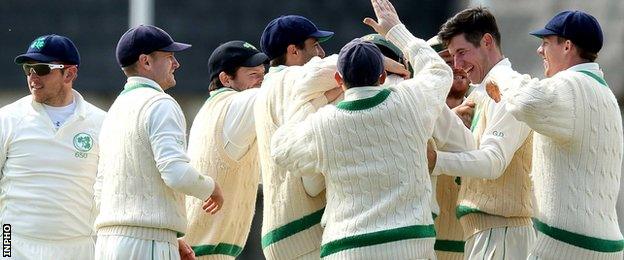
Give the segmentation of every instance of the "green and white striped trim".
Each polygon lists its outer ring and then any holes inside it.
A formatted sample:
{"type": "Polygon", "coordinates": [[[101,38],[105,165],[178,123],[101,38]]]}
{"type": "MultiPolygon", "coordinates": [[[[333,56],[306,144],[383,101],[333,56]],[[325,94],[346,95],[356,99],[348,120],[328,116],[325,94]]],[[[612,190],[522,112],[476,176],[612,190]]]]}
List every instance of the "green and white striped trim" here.
{"type": "Polygon", "coordinates": [[[164,92],[162,90],[156,87],[152,86],[148,84],[136,83],[127,83],[124,85],[124,89],[120,94],[120,95],[126,93],[135,89],[142,88],[150,88],[156,90],[160,92],[164,92]]]}
{"type": "Polygon", "coordinates": [[[614,252],[619,252],[624,250],[624,240],[609,240],[592,237],[571,232],[548,225],[533,217],[533,224],[535,228],[542,233],[552,238],[574,246],[594,251],[611,253],[614,252]]]}
{"type": "Polygon", "coordinates": [[[352,236],[332,241],[321,246],[320,256],[323,257],[342,251],[355,248],[370,246],[404,240],[410,239],[427,238],[434,238],[436,234],[434,225],[414,225],[405,227],[379,231],[375,232],[352,236]]]}
{"type": "Polygon", "coordinates": [[[230,88],[225,87],[223,88],[222,88],[212,91],[206,101],[207,102],[213,98],[215,96],[221,93],[229,91],[234,91],[234,90],[230,88]]]}
{"type": "Polygon", "coordinates": [[[460,205],[456,207],[456,218],[459,219],[463,216],[473,213],[480,213],[489,214],[477,209],[462,205],[460,205]]]}
{"type": "Polygon", "coordinates": [[[465,241],[447,240],[436,240],[435,242],[434,249],[437,251],[451,252],[462,253],[464,252],[465,245],[465,241]]]}
{"type": "Polygon", "coordinates": [[[231,256],[236,257],[243,251],[242,247],[237,245],[224,243],[220,243],[216,245],[206,245],[192,246],[193,251],[194,251],[196,256],[215,255],[227,255],[231,256]]]}
{"type": "Polygon", "coordinates": [[[261,243],[263,249],[272,244],[303,231],[312,227],[315,225],[320,223],[325,208],[322,209],[291,222],[284,225],[276,229],[269,232],[261,238],[261,243]]]}
{"type": "Polygon", "coordinates": [[[589,71],[585,70],[580,70],[577,72],[580,72],[591,77],[597,81],[602,85],[606,87],[609,87],[606,81],[601,77],[589,71]]]}
{"type": "Polygon", "coordinates": [[[471,126],[470,128],[471,132],[474,132],[474,130],[476,127],[478,122],[479,122],[481,115],[481,114],[483,110],[481,106],[477,106],[475,113],[471,122],[471,126]]]}
{"type": "Polygon", "coordinates": [[[389,89],[384,89],[375,95],[371,97],[358,100],[348,101],[341,101],[335,106],[340,109],[353,111],[362,110],[374,107],[380,104],[387,99],[391,92],[389,89]]]}

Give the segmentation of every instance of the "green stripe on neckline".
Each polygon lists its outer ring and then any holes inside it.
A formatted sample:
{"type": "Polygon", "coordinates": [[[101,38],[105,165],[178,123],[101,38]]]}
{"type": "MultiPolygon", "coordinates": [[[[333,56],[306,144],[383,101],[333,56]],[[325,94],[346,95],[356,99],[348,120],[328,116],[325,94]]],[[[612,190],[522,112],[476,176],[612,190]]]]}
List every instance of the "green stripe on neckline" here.
{"type": "Polygon", "coordinates": [[[479,210],[480,209],[473,208],[466,206],[460,205],[456,207],[456,218],[459,219],[464,216],[468,214],[474,213],[478,213],[489,214],[484,212],[479,210]]]}
{"type": "Polygon", "coordinates": [[[231,256],[236,257],[242,252],[243,248],[237,245],[230,244],[224,243],[220,243],[216,245],[208,245],[192,246],[193,251],[194,251],[196,256],[215,255],[227,255],[231,256]]]}
{"type": "Polygon", "coordinates": [[[221,93],[229,91],[234,91],[233,89],[227,88],[223,87],[225,88],[222,88],[212,91],[206,101],[207,102],[213,97],[221,93]]]}
{"type": "Polygon", "coordinates": [[[410,239],[427,238],[434,238],[436,234],[434,225],[415,225],[363,234],[347,237],[329,242],[321,246],[321,250],[320,254],[321,258],[344,250],[381,244],[410,239]]]}
{"type": "Polygon", "coordinates": [[[586,236],[550,226],[542,222],[535,218],[533,218],[533,226],[539,231],[552,238],[574,246],[594,251],[610,253],[624,251],[624,240],[608,240],[586,236]]]}
{"type": "Polygon", "coordinates": [[[284,225],[276,229],[269,232],[261,238],[262,249],[270,245],[305,230],[314,226],[315,225],[320,223],[325,208],[322,209],[291,222],[284,225]]]}
{"type": "Polygon", "coordinates": [[[126,93],[135,89],[142,88],[150,88],[156,90],[160,92],[164,92],[162,90],[148,84],[138,83],[127,83],[124,85],[124,89],[120,94],[120,95],[126,93]]]}
{"type": "Polygon", "coordinates": [[[597,81],[602,85],[606,87],[608,87],[608,85],[606,81],[601,77],[589,71],[585,70],[580,70],[577,72],[580,72],[587,75],[591,77],[597,81]]]}
{"type": "Polygon", "coordinates": [[[362,110],[374,107],[382,103],[390,95],[391,91],[387,89],[383,89],[378,93],[371,97],[358,100],[346,101],[341,101],[335,106],[340,109],[354,111],[358,110],[362,110]]]}
{"type": "Polygon", "coordinates": [[[437,251],[453,252],[462,253],[464,252],[465,242],[466,241],[446,240],[436,240],[435,242],[434,249],[437,251]]]}

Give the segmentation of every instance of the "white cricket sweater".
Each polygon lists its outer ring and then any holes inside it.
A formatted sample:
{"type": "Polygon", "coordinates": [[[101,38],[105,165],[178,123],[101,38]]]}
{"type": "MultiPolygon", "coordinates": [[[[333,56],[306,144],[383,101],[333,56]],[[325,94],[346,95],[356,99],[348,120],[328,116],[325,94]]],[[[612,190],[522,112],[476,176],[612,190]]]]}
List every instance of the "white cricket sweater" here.
{"type": "Polygon", "coordinates": [[[298,177],[291,174],[284,168],[279,166],[270,158],[270,140],[277,128],[295,116],[306,116],[302,114],[294,115],[293,107],[298,107],[293,102],[303,99],[309,100],[314,106],[313,110],[327,103],[323,93],[336,85],[324,83],[328,82],[325,77],[316,78],[314,74],[305,74],[326,67],[335,67],[336,56],[331,56],[324,59],[314,58],[303,66],[274,67],[266,74],[255,104],[255,110],[258,156],[261,167],[264,201],[262,233],[262,245],[264,254],[267,259],[294,259],[318,249],[321,241],[322,231],[320,224],[325,204],[324,181],[321,175],[306,177],[298,177]],[[296,85],[300,79],[306,79],[307,86],[296,85]]]}
{"type": "Polygon", "coordinates": [[[124,90],[115,101],[109,110],[102,127],[100,138],[101,147],[100,151],[99,174],[101,178],[101,193],[96,187],[96,200],[100,202],[100,213],[95,222],[98,235],[121,235],[144,239],[175,242],[176,231],[178,236],[186,231],[185,194],[189,194],[204,200],[212,193],[214,183],[212,179],[199,174],[195,169],[191,167],[185,154],[186,141],[184,117],[178,104],[154,82],[146,79],[133,79],[129,78],[124,90]],[[177,169],[184,169],[175,175],[167,170],[168,165],[180,165],[177,169]],[[163,125],[176,121],[179,127],[160,131],[163,125]],[[170,111],[157,110],[162,103],[172,104],[170,111]],[[176,149],[163,150],[158,144],[175,145],[176,149]],[[152,120],[157,120],[158,124],[153,124],[152,120]],[[176,141],[163,142],[172,139],[176,141]],[[159,154],[158,160],[154,154],[159,154]]]}
{"type": "MultiPolygon", "coordinates": [[[[211,91],[210,97],[204,104],[194,119],[189,136],[189,155],[193,167],[211,177],[221,185],[223,196],[228,200],[216,215],[206,214],[202,208],[203,201],[192,197],[186,197],[188,228],[184,240],[194,248],[195,254],[198,258],[219,259],[234,259],[242,252],[249,233],[254,212],[259,178],[259,165],[257,159],[257,149],[255,143],[255,131],[245,133],[252,136],[252,146],[237,160],[231,158],[224,146],[227,139],[224,134],[225,122],[235,99],[241,96],[248,96],[246,92],[238,92],[227,88],[211,91]]],[[[244,122],[235,121],[230,123],[236,125],[246,124],[244,122]]]]}
{"type": "Polygon", "coordinates": [[[29,95],[0,109],[0,164],[2,168],[0,176],[0,223],[11,224],[13,233],[32,238],[50,240],[62,240],[90,236],[94,235],[93,224],[97,212],[93,198],[93,185],[96,178],[99,149],[98,137],[105,112],[85,101],[78,92],[73,91],[76,108],[74,112],[60,128],[56,129],[41,103],[34,102],[29,95]]]}
{"type": "Polygon", "coordinates": [[[415,77],[387,89],[381,89],[374,97],[340,102],[337,106],[325,106],[300,123],[293,121],[278,130],[273,137],[271,146],[273,159],[296,174],[313,174],[324,173],[327,190],[327,206],[323,217],[324,231],[320,257],[334,259],[377,259],[393,257],[397,259],[434,258],[435,231],[430,206],[432,193],[426,158],[427,140],[431,137],[437,116],[445,105],[445,99],[451,85],[452,71],[438,55],[423,40],[415,38],[403,25],[397,25],[388,34],[387,38],[401,48],[414,66],[415,77]]]}
{"type": "Polygon", "coordinates": [[[623,152],[622,121],[617,101],[603,77],[603,74],[597,63],[584,63],[572,67],[558,73],[550,78],[539,80],[526,75],[511,77],[496,74],[492,77],[502,91],[503,100],[507,101],[507,109],[515,118],[528,124],[535,132],[534,136],[532,177],[537,201],[537,212],[534,224],[537,230],[543,234],[533,250],[545,258],[578,259],[621,259],[624,246],[623,236],[619,230],[615,207],[619,188],[623,152]]]}

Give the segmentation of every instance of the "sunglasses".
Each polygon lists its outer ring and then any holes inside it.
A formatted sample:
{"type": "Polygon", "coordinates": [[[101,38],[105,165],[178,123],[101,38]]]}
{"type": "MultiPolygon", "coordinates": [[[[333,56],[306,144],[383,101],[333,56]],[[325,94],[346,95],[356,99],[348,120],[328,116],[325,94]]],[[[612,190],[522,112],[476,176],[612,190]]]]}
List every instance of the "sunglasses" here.
{"type": "Polygon", "coordinates": [[[54,69],[62,69],[66,67],[66,65],[60,64],[59,64],[38,63],[34,64],[23,64],[22,67],[24,72],[26,76],[30,76],[33,72],[39,76],[43,76],[48,74],[54,69]]]}

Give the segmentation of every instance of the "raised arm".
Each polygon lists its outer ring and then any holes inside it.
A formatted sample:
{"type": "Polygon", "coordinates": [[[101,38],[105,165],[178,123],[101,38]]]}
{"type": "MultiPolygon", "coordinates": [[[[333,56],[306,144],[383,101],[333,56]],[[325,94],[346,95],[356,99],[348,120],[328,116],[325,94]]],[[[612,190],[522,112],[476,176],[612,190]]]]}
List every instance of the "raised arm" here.
{"type": "MultiPolygon", "coordinates": [[[[532,78],[528,75],[507,76],[500,74],[494,74],[491,81],[488,84],[488,94],[496,99],[502,99],[506,104],[506,108],[516,119],[525,123],[536,132],[552,138],[560,142],[566,142],[572,137],[573,131],[575,104],[575,99],[573,87],[576,83],[572,82],[575,77],[556,77],[540,80],[536,78],[532,78]]],[[[573,72],[565,71],[559,73],[575,73],[573,72]]]]}

